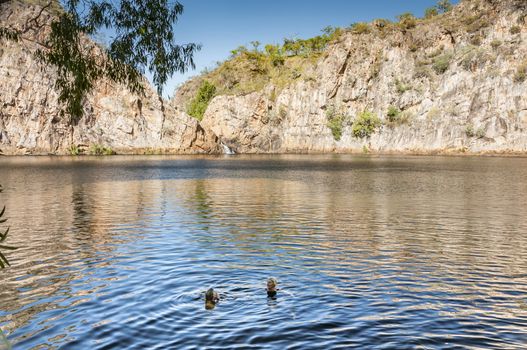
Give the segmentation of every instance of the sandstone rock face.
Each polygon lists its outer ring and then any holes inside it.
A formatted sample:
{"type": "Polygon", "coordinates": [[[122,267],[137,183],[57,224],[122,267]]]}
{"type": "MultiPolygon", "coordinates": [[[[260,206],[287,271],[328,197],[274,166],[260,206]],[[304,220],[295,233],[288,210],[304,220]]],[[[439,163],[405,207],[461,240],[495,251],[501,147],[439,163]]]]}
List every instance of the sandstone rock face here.
{"type": "Polygon", "coordinates": [[[419,24],[414,28],[393,30],[385,33],[379,30],[360,35],[346,32],[339,41],[331,45],[317,64],[281,91],[270,84],[263,91],[241,96],[217,96],[210,103],[202,122],[204,129],[216,134],[222,142],[237,152],[246,153],[303,152],[345,152],[362,151],[427,153],[444,152],[527,152],[527,79],[525,75],[527,64],[527,2],[523,0],[466,0],[448,14],[419,24]],[[371,111],[381,119],[382,125],[369,137],[361,138],[353,136],[352,125],[362,111],[371,111]],[[328,118],[337,113],[342,116],[342,137],[337,141],[328,126],[328,118]],[[391,121],[387,114],[389,107],[401,112],[391,121]]]}
{"type": "MultiPolygon", "coordinates": [[[[0,53],[0,150],[5,154],[68,154],[71,146],[79,146],[88,148],[92,145],[99,145],[111,148],[118,153],[164,152],[169,153],[201,153],[220,152],[216,136],[205,131],[196,120],[161,99],[148,86],[145,96],[134,95],[122,86],[106,81],[99,82],[91,95],[86,99],[84,117],[77,123],[71,124],[68,117],[60,113],[63,106],[58,102],[58,96],[54,86],[54,70],[39,63],[34,56],[35,51],[46,35],[46,28],[39,31],[27,31],[22,41],[16,42],[1,40],[0,53]]],[[[0,19],[1,23],[22,28],[28,19],[37,15],[41,7],[17,1],[11,1],[1,4],[0,19]]],[[[39,21],[49,23],[51,15],[45,11],[39,21]]]]}

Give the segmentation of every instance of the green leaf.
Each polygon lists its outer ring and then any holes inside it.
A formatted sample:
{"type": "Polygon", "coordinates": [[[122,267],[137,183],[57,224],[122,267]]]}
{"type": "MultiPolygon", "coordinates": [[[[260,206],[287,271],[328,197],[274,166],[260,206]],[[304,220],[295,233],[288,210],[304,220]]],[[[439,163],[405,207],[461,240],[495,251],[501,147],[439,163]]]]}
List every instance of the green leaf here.
{"type": "Polygon", "coordinates": [[[10,265],[8,261],[4,255],[0,252],[0,260],[1,268],[5,268],[4,261],[7,266],[11,266],[10,265]]]}
{"type": "Polygon", "coordinates": [[[0,234],[0,243],[1,243],[6,239],[9,232],[10,227],[8,227],[4,234],[0,234]]]}

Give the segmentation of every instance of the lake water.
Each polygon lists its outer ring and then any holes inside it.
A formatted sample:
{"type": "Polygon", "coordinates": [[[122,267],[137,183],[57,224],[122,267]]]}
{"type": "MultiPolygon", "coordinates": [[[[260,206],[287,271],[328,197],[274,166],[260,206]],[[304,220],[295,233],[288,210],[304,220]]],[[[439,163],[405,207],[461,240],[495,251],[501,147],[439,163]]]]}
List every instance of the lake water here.
{"type": "Polygon", "coordinates": [[[6,204],[11,231],[8,243],[21,248],[7,254],[13,267],[0,271],[0,327],[16,349],[219,349],[238,348],[291,349],[369,348],[382,349],[525,349],[527,342],[527,158],[323,156],[291,156],[54,158],[48,157],[0,158],[1,205],[6,204]],[[222,299],[213,311],[204,309],[204,291],[212,286],[220,293],[222,299]],[[271,275],[280,282],[277,299],[266,298],[265,281],[271,275]]]}

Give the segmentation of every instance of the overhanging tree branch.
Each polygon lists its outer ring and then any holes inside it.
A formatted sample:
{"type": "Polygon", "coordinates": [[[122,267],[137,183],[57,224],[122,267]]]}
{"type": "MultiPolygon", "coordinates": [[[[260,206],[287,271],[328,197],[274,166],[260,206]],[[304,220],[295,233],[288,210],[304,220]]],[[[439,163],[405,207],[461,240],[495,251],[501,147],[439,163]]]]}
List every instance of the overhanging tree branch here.
{"type": "MultiPolygon", "coordinates": [[[[77,0],[66,0],[62,2],[63,8],[51,22],[39,23],[40,18],[58,1],[50,0],[40,10],[35,17],[28,20],[22,31],[11,28],[0,28],[0,39],[17,40],[30,29],[42,29],[44,25],[50,25],[50,34],[36,54],[41,61],[56,67],[57,71],[56,87],[59,93],[59,100],[65,104],[65,111],[75,124],[83,115],[84,100],[99,79],[107,79],[125,85],[132,93],[144,93],[143,76],[147,71],[151,73],[159,96],[170,77],[177,72],[183,73],[190,67],[195,68],[193,56],[202,47],[196,43],[177,44],[175,40],[174,27],[183,11],[183,5],[177,1],[159,0],[122,0],[118,1],[100,0],[87,1],[77,0]],[[107,47],[100,47],[87,38],[102,32],[111,32],[114,38],[107,47]]],[[[0,4],[9,1],[1,0],[0,4]]]]}
{"type": "MultiPolygon", "coordinates": [[[[16,250],[17,248],[11,246],[7,246],[2,243],[6,240],[6,239],[9,232],[9,227],[3,231],[3,229],[0,229],[0,269],[2,269],[6,267],[6,266],[10,266],[9,262],[5,256],[2,252],[2,251],[9,250],[16,250]]],[[[0,212],[0,224],[4,224],[7,220],[6,218],[3,218],[6,209],[5,205],[2,210],[0,212]]],[[[3,189],[1,185],[0,184],[0,191],[1,193],[3,189]]]]}

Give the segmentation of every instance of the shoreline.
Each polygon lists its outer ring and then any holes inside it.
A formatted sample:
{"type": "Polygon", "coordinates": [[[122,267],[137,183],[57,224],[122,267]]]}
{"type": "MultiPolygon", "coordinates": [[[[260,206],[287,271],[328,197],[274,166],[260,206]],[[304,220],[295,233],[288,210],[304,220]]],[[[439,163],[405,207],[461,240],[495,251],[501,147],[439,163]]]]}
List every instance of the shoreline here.
{"type": "Polygon", "coordinates": [[[297,151],[275,152],[260,152],[228,154],[216,152],[180,152],[173,150],[150,150],[138,149],[137,151],[123,150],[117,150],[112,154],[80,154],[74,155],[66,153],[39,152],[31,153],[6,153],[0,152],[0,158],[4,157],[8,158],[17,157],[61,157],[76,158],[124,156],[235,156],[261,156],[284,155],[348,155],[381,156],[426,156],[431,157],[435,156],[470,157],[498,157],[527,158],[527,151],[501,150],[489,150],[477,152],[455,149],[427,150],[388,150],[384,151],[370,150],[366,151],[362,150],[352,150],[327,152],[321,151],[297,151]]]}

